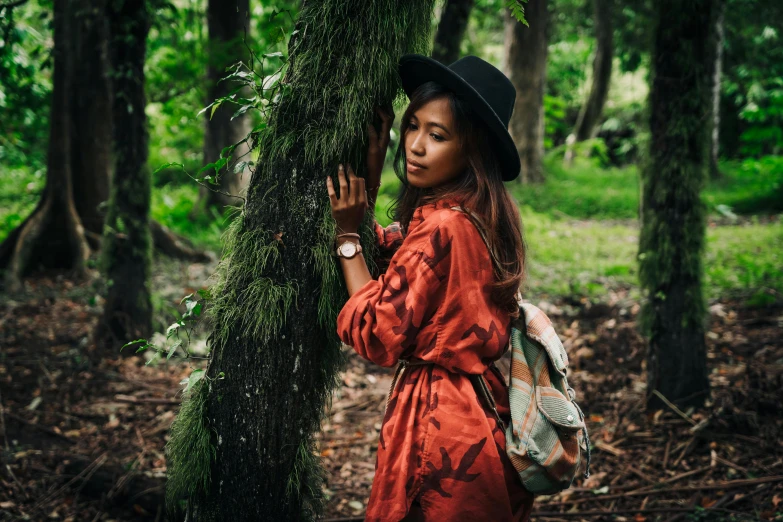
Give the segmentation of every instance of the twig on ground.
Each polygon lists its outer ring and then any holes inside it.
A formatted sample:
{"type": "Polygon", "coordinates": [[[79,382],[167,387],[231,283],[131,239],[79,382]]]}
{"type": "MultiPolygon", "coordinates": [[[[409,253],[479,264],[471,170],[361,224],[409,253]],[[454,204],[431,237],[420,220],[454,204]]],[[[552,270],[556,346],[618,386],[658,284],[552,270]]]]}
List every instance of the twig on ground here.
{"type": "Polygon", "coordinates": [[[144,398],[117,394],[114,398],[115,401],[136,404],[147,403],[151,404],[168,405],[181,405],[181,399],[156,398],[152,397],[144,398]]]}
{"type": "Polygon", "coordinates": [[[670,452],[672,441],[672,440],[671,436],[670,436],[665,447],[665,449],[663,461],[662,466],[663,470],[667,469],[670,452]]]}
{"type": "Polygon", "coordinates": [[[695,427],[698,423],[692,419],[675,405],[671,402],[661,393],[657,390],[653,390],[652,393],[656,396],[682,418],[689,422],[695,427]]]}

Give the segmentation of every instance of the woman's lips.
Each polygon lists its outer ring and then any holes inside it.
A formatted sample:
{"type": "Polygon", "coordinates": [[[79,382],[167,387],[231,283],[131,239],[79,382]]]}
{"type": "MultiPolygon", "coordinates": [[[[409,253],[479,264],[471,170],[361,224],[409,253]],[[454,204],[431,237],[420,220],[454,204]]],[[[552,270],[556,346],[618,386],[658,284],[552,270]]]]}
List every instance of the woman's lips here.
{"type": "Polygon", "coordinates": [[[416,173],[420,171],[421,170],[427,168],[413,163],[408,160],[409,161],[406,161],[407,172],[410,173],[416,173]]]}

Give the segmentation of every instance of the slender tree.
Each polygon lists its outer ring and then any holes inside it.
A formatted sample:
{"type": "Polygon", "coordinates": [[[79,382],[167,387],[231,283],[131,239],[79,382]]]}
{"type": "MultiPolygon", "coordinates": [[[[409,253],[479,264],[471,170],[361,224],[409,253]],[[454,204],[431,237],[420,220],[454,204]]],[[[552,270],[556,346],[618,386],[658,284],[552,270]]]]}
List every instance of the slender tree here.
{"type": "Polygon", "coordinates": [[[147,36],[150,24],[150,14],[147,0],[118,0],[111,2],[110,14],[111,42],[114,94],[113,112],[114,126],[114,153],[115,161],[108,212],[104,227],[102,250],[102,266],[108,286],[103,316],[96,334],[97,340],[111,346],[151,334],[151,320],[150,277],[152,244],[149,221],[151,187],[149,170],[147,166],[148,144],[147,124],[145,112],[144,69],[147,36]]]}
{"type": "MultiPolygon", "coordinates": [[[[321,468],[314,451],[325,402],[338,382],[338,371],[343,361],[334,323],[347,295],[338,263],[330,254],[334,227],[325,186],[325,175],[335,172],[339,162],[349,162],[363,173],[367,126],[372,120],[374,106],[389,103],[398,94],[397,62],[404,52],[428,52],[433,1],[413,0],[308,0],[302,8],[289,47],[288,67],[264,131],[259,137],[259,160],[248,190],[247,203],[232,225],[209,313],[214,327],[210,336],[211,358],[206,376],[194,384],[176,419],[167,449],[169,475],[166,496],[175,506],[181,497],[190,498],[188,520],[209,521],[310,520],[322,513],[321,468]]],[[[361,229],[371,271],[378,272],[373,260],[372,217],[369,212],[361,229]]]]}
{"type": "Polygon", "coordinates": [[[505,24],[506,73],[514,85],[517,93],[513,115],[509,125],[509,130],[517,146],[522,163],[520,178],[521,183],[541,182],[545,179],[542,162],[544,153],[544,107],[543,102],[546,80],[547,46],[547,27],[548,21],[547,0],[530,0],[525,5],[525,16],[529,25],[524,25],[507,12],[505,24]]]}
{"type": "Polygon", "coordinates": [[[614,55],[612,13],[613,7],[613,0],[592,0],[596,47],[592,67],[592,79],[590,91],[587,99],[580,111],[573,134],[575,142],[581,142],[594,137],[608,95],[612,71],[612,64],[614,55]]]}
{"type": "Polygon", "coordinates": [[[77,277],[81,277],[85,271],[89,250],[81,220],[75,208],[73,197],[71,158],[72,153],[71,102],[70,95],[74,78],[74,58],[69,49],[73,35],[75,22],[74,0],[54,0],[54,61],[53,86],[47,166],[47,180],[43,195],[35,210],[9,238],[4,249],[9,255],[6,277],[7,289],[12,292],[20,290],[23,274],[32,267],[40,265],[51,267],[72,269],[77,277]]]}
{"type": "Polygon", "coordinates": [[[723,49],[725,42],[725,17],[726,5],[725,1],[721,1],[715,27],[715,35],[713,39],[715,45],[714,54],[713,78],[712,93],[712,119],[710,153],[710,177],[713,179],[721,178],[721,174],[718,162],[719,157],[721,89],[722,75],[723,49]]]}
{"type": "Polygon", "coordinates": [[[474,4],[474,0],[448,0],[443,8],[437,30],[433,46],[432,57],[445,65],[449,65],[459,58],[461,42],[469,21],[470,13],[474,4]]]}
{"type": "Polygon", "coordinates": [[[657,17],[652,58],[652,75],[649,106],[650,143],[647,164],[643,169],[643,209],[639,251],[641,283],[646,294],[646,302],[643,312],[643,324],[649,336],[648,373],[648,407],[655,408],[662,404],[656,390],[673,402],[683,405],[701,405],[710,391],[707,375],[704,322],[705,304],[702,289],[702,259],[705,232],[704,209],[699,193],[705,181],[709,162],[709,122],[711,117],[713,49],[711,38],[718,12],[718,0],[659,0],[656,4],[657,17]]]}
{"type": "MultiPolygon", "coordinates": [[[[249,0],[208,0],[207,19],[208,30],[207,105],[228,94],[236,87],[232,83],[220,80],[227,75],[227,68],[240,60],[247,63],[248,52],[244,42],[249,23],[249,0]]],[[[237,109],[234,105],[226,104],[220,106],[216,111],[205,111],[204,164],[215,163],[220,159],[222,150],[227,147],[243,140],[250,132],[250,120],[246,115],[233,116],[237,109]]],[[[230,165],[221,169],[219,173],[220,191],[211,190],[201,187],[200,199],[197,209],[202,209],[206,206],[238,205],[242,200],[234,196],[240,196],[249,183],[250,172],[247,168],[236,174],[230,165]]],[[[250,148],[244,142],[234,150],[232,157],[237,158],[247,154],[250,148]]]]}
{"type": "Polygon", "coordinates": [[[73,132],[71,166],[72,170],[74,202],[78,213],[87,232],[88,239],[94,248],[99,247],[99,238],[103,231],[105,211],[102,207],[109,198],[109,184],[112,162],[112,140],[106,138],[112,135],[112,95],[109,74],[107,0],[73,0],[76,7],[76,30],[71,39],[72,51],[75,62],[75,77],[71,92],[71,115],[73,132]]]}

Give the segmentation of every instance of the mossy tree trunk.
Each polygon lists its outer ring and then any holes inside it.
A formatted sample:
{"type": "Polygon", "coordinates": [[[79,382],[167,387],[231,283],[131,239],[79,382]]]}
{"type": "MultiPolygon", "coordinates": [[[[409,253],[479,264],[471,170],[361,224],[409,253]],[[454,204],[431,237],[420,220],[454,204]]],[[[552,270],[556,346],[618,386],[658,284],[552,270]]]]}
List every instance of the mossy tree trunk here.
{"type": "Polygon", "coordinates": [[[34,211],[8,240],[4,249],[8,254],[7,271],[5,275],[7,290],[13,292],[21,290],[23,275],[32,268],[39,266],[72,269],[75,277],[81,277],[85,272],[89,249],[84,232],[84,228],[74,205],[71,162],[72,149],[71,108],[71,94],[74,77],[74,58],[70,49],[75,23],[75,8],[73,0],[54,0],[54,62],[50,133],[47,156],[47,180],[40,202],[34,211]]]}
{"type": "Polygon", "coordinates": [[[581,142],[594,137],[607,97],[609,90],[612,71],[612,63],[614,55],[612,14],[613,6],[613,0],[593,0],[593,14],[596,48],[593,60],[591,86],[588,97],[581,109],[574,130],[574,138],[576,142],[581,142]]]}
{"type": "Polygon", "coordinates": [[[71,109],[73,134],[72,157],[72,168],[74,199],[76,209],[88,234],[91,245],[97,250],[106,212],[102,206],[108,199],[112,160],[112,109],[112,95],[109,74],[107,0],[74,0],[77,7],[77,30],[72,40],[75,63],[75,80],[71,93],[72,105],[71,109]]]}
{"type": "MultiPolygon", "coordinates": [[[[228,74],[226,68],[239,61],[249,62],[247,49],[243,40],[249,25],[249,0],[209,0],[207,8],[208,40],[207,105],[219,98],[226,96],[236,87],[234,83],[219,80],[228,74]]],[[[250,119],[244,114],[232,119],[232,115],[236,112],[237,106],[232,104],[222,104],[214,113],[205,111],[204,164],[214,163],[218,161],[224,148],[239,142],[250,133],[250,119]]],[[[242,195],[249,182],[250,169],[246,168],[238,173],[234,172],[233,165],[237,158],[245,156],[242,161],[248,161],[249,147],[245,143],[235,149],[228,167],[224,167],[219,173],[220,191],[211,191],[202,186],[200,190],[200,200],[195,211],[202,211],[208,206],[239,205],[242,200],[233,196],[242,195]]]]}
{"type": "Polygon", "coordinates": [[[525,5],[525,16],[530,26],[526,26],[506,12],[505,29],[506,73],[516,89],[516,98],[514,110],[509,126],[509,130],[517,146],[521,161],[520,183],[532,183],[544,181],[543,159],[544,153],[544,95],[546,82],[547,46],[547,27],[548,23],[547,0],[529,0],[525,5]]]}
{"type": "Polygon", "coordinates": [[[147,163],[148,139],[144,85],[144,65],[146,53],[146,41],[150,23],[149,7],[146,0],[120,0],[111,3],[110,12],[111,44],[114,96],[113,110],[114,128],[114,156],[115,160],[109,204],[102,241],[102,269],[107,280],[107,292],[103,315],[96,336],[100,343],[113,348],[125,342],[150,335],[152,307],[150,297],[151,239],[149,221],[151,186],[147,163]]]}
{"type": "Polygon", "coordinates": [[[702,287],[702,262],[705,232],[705,214],[700,195],[709,164],[712,70],[712,35],[718,10],[718,0],[660,0],[656,3],[657,21],[652,59],[652,75],[649,106],[650,138],[649,157],[643,171],[643,209],[639,251],[640,265],[640,280],[646,295],[642,318],[649,340],[648,367],[648,408],[658,408],[662,403],[652,391],[656,390],[675,403],[683,405],[701,405],[709,393],[705,347],[705,305],[702,287]]]}
{"type": "Polygon", "coordinates": [[[470,14],[474,4],[474,0],[447,0],[442,12],[438,26],[433,46],[432,58],[448,66],[460,57],[460,46],[469,21],[470,14]]]}
{"type": "MultiPolygon", "coordinates": [[[[323,513],[322,471],[313,436],[319,431],[325,403],[339,382],[338,371],[344,362],[334,323],[347,294],[339,265],[330,254],[334,227],[325,186],[325,175],[335,172],[339,162],[351,162],[363,176],[367,124],[373,120],[373,106],[389,103],[399,91],[398,58],[406,52],[428,52],[433,1],[413,0],[308,0],[302,7],[296,27],[298,31],[289,44],[290,54],[280,101],[271,111],[266,130],[259,136],[260,158],[249,187],[247,203],[231,228],[209,310],[214,328],[210,336],[211,358],[206,376],[198,383],[178,414],[167,449],[168,467],[167,498],[174,507],[183,496],[189,498],[188,521],[311,520],[323,513]]],[[[361,229],[370,269],[375,273],[372,216],[368,213],[361,229]]]]}

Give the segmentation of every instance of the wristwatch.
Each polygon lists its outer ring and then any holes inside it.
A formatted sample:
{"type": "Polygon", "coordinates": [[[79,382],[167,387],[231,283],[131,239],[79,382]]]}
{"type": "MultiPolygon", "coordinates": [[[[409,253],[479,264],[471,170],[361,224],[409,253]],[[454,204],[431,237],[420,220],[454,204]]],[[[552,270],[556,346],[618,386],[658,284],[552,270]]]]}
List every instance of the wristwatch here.
{"type": "Polygon", "coordinates": [[[351,259],[357,254],[362,252],[362,248],[361,244],[348,241],[346,241],[337,248],[335,252],[336,257],[342,257],[347,259],[351,259]]]}

